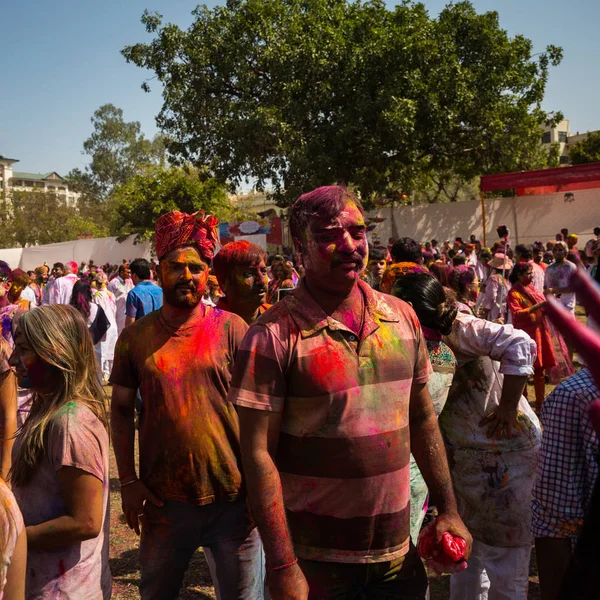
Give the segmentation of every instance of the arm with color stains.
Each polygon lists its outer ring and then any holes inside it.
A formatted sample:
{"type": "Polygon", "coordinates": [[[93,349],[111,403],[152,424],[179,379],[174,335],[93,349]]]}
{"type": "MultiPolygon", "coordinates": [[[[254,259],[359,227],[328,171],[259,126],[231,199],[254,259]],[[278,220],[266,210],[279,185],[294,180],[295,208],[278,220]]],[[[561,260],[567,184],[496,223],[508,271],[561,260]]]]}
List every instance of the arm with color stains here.
{"type": "Polygon", "coordinates": [[[17,389],[16,376],[11,369],[0,375],[0,433],[2,441],[1,449],[0,472],[0,477],[8,482],[8,476],[11,466],[11,458],[17,427],[17,389]]]}
{"type": "Polygon", "coordinates": [[[140,529],[139,520],[143,513],[144,503],[147,500],[160,507],[163,503],[147,488],[143,482],[137,479],[134,454],[135,428],[134,422],[136,390],[134,389],[114,384],[112,393],[111,410],[111,427],[113,444],[120,482],[127,485],[121,487],[122,507],[128,526],[139,535],[140,529]]]}
{"type": "Polygon", "coordinates": [[[266,557],[268,577],[267,582],[272,600],[305,600],[308,596],[308,586],[305,578],[295,561],[295,554],[286,520],[280,476],[273,459],[278,443],[282,413],[258,410],[238,406],[240,429],[242,458],[252,513],[257,524],[262,540],[266,557]],[[287,568],[271,570],[289,564],[287,568]]]}
{"type": "Polygon", "coordinates": [[[444,445],[434,408],[426,384],[413,384],[410,399],[410,431],[411,451],[422,474],[430,493],[432,504],[436,506],[439,512],[439,516],[436,522],[437,542],[441,540],[443,533],[447,531],[456,536],[463,538],[467,544],[465,559],[470,556],[472,545],[472,538],[458,513],[444,445]]]}
{"type": "Polygon", "coordinates": [[[63,467],[57,473],[61,494],[66,507],[67,514],[39,524],[26,527],[28,549],[33,550],[50,550],[59,549],[80,542],[97,537],[101,531],[104,512],[103,493],[103,482],[93,475],[74,467],[63,467]]]}

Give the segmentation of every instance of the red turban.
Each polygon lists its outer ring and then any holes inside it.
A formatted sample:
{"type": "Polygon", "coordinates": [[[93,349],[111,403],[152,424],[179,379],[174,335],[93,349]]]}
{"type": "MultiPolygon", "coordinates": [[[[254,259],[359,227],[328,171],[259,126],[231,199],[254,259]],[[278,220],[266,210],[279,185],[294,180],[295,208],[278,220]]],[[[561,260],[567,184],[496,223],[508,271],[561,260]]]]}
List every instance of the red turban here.
{"type": "Polygon", "coordinates": [[[173,211],[163,215],[157,220],[155,228],[155,245],[157,256],[159,260],[178,247],[190,245],[195,246],[202,257],[208,260],[213,259],[215,247],[219,240],[218,221],[216,217],[209,215],[205,217],[205,213],[201,210],[191,215],[177,211],[173,211]]]}

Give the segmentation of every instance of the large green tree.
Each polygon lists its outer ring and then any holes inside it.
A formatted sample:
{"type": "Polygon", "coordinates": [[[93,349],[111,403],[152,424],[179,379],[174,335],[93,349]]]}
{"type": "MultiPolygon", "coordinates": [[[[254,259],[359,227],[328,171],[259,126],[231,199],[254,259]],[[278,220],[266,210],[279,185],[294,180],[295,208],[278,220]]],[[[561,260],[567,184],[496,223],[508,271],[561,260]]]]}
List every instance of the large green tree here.
{"type": "Polygon", "coordinates": [[[109,201],[113,215],[114,223],[118,224],[121,237],[135,235],[134,243],[152,239],[155,223],[159,216],[171,210],[178,210],[188,213],[204,210],[208,214],[216,215],[221,222],[243,217],[231,207],[225,187],[208,174],[206,170],[186,165],[182,167],[168,167],[152,166],[135,175],[125,183],[115,189],[109,201]]]}
{"type": "Polygon", "coordinates": [[[67,176],[70,185],[77,191],[90,198],[100,201],[105,200],[115,187],[124,183],[147,166],[153,164],[164,164],[166,160],[165,137],[161,133],[151,140],[142,134],[140,121],[124,121],[123,110],[111,104],[105,104],[97,109],[91,118],[93,129],[90,137],[83,142],[84,153],[90,157],[90,163],[84,170],[74,169],[67,176]]]}
{"type": "Polygon", "coordinates": [[[539,124],[560,116],[546,114],[541,107],[550,66],[560,63],[562,52],[555,46],[535,55],[531,41],[520,35],[511,38],[500,26],[497,12],[477,13],[469,1],[447,6],[437,18],[431,18],[423,4],[407,2],[388,10],[383,0],[228,0],[224,6],[195,8],[195,20],[187,31],[161,21],[160,15],[145,12],[141,20],[154,38],[149,44],[130,45],[122,51],[127,61],[152,71],[163,87],[163,106],[156,123],[169,136],[168,149],[175,159],[208,166],[218,179],[234,186],[252,177],[260,188],[273,186],[276,199],[284,206],[306,189],[338,181],[355,186],[365,199],[412,189],[419,178],[447,172],[465,181],[483,173],[539,167],[539,124]]]}
{"type": "Polygon", "coordinates": [[[107,225],[92,212],[88,213],[80,211],[78,207],[68,204],[64,196],[40,190],[13,191],[8,195],[3,192],[0,196],[0,247],[7,248],[13,247],[54,243],[77,239],[77,235],[90,233],[95,237],[105,237],[109,232],[107,225]]]}
{"type": "Polygon", "coordinates": [[[591,163],[596,162],[600,162],[600,132],[593,132],[581,141],[573,145],[569,150],[569,157],[572,164],[575,165],[591,163]]]}

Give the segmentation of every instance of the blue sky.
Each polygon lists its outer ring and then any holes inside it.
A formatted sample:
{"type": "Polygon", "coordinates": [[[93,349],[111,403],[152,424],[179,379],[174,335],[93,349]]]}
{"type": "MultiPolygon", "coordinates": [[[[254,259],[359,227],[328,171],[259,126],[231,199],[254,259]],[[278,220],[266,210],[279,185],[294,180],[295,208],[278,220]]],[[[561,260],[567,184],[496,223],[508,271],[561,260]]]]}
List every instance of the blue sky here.
{"type": "MultiPolygon", "coordinates": [[[[86,157],[81,154],[83,140],[91,133],[90,115],[102,104],[111,103],[123,109],[126,120],[139,120],[145,133],[151,137],[156,131],[154,118],[162,106],[159,86],[155,85],[151,94],[144,93],[139,86],[148,73],[126,63],[119,52],[124,45],[150,40],[139,20],[144,9],[157,10],[169,21],[185,27],[192,21],[191,12],[197,3],[184,0],[15,0],[4,3],[0,50],[3,57],[2,108],[0,112],[0,154],[21,160],[15,166],[17,170],[36,172],[57,171],[64,175],[73,167],[85,167],[86,157]]],[[[600,1],[593,0],[472,0],[478,12],[499,10],[501,26],[512,34],[521,33],[532,39],[536,50],[541,51],[550,43],[562,46],[566,55],[562,65],[551,72],[544,109],[561,111],[570,119],[572,132],[600,129],[600,113],[598,109],[600,44],[597,28],[600,18],[600,1]]],[[[442,0],[425,1],[431,14],[437,15],[446,3],[442,0]]]]}

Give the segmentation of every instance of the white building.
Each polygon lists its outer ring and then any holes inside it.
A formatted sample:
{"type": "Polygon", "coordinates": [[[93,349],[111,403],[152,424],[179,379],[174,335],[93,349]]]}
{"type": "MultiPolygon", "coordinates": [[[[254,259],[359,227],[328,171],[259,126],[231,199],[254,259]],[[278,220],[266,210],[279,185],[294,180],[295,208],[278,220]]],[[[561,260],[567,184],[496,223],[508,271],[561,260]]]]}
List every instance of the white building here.
{"type": "Polygon", "coordinates": [[[543,132],[541,139],[542,145],[548,149],[553,144],[559,144],[560,154],[560,165],[566,165],[570,164],[569,155],[569,149],[579,142],[584,140],[591,132],[580,134],[580,132],[570,133],[570,120],[564,120],[554,127],[546,127],[543,132]]]}
{"type": "Polygon", "coordinates": [[[6,192],[7,196],[13,191],[40,191],[54,193],[65,201],[69,205],[75,205],[79,198],[80,194],[69,189],[68,183],[56,172],[43,173],[30,173],[14,171],[12,165],[20,161],[0,155],[0,191],[6,192]]]}

